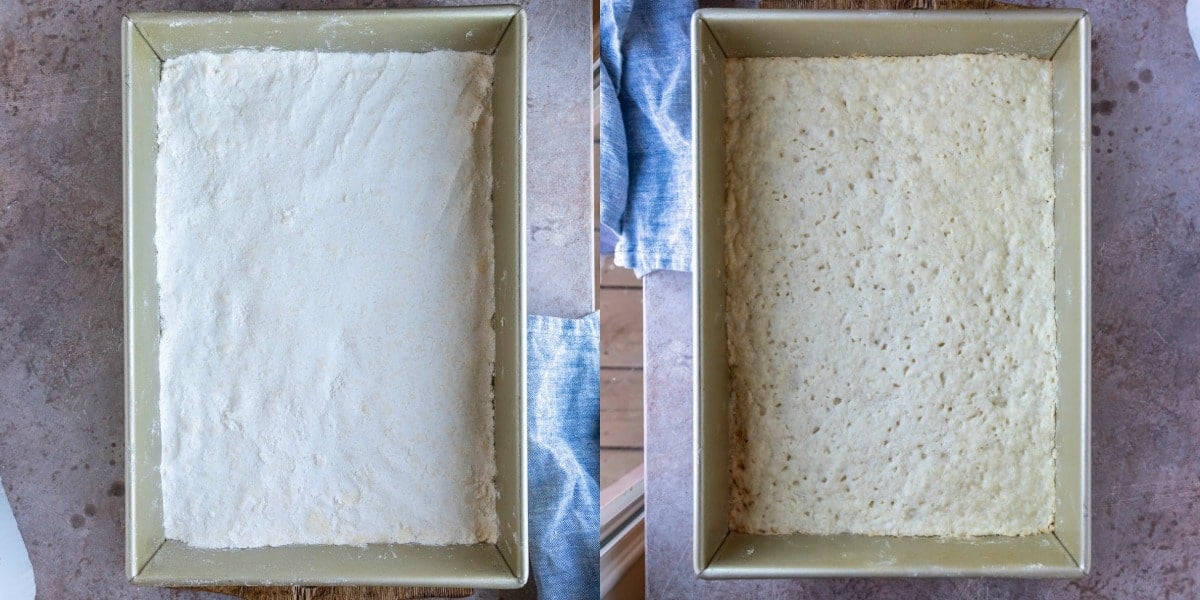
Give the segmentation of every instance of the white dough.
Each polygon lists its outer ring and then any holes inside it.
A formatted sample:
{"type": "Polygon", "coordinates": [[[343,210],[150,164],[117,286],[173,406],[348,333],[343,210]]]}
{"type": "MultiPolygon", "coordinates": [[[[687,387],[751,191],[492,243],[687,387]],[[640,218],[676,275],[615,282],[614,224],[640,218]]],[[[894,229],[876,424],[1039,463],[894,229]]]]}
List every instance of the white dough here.
{"type": "Polygon", "coordinates": [[[727,201],[728,333],[733,395],[731,526],[743,532],[941,536],[1020,535],[1051,530],[1054,511],[1054,425],[1058,384],[1055,340],[1051,69],[1049,62],[1022,57],[965,55],[911,58],[740,59],[727,62],[727,201]]]}
{"type": "Polygon", "coordinates": [[[239,51],[227,54],[194,54],[166,60],[159,89],[156,234],[162,332],[160,346],[163,508],[166,536],[196,547],[230,548],[306,544],[416,543],[434,545],[496,541],[497,529],[491,376],[494,359],[490,151],[492,58],[478,54],[449,52],[356,54],[285,51],[239,51]]]}

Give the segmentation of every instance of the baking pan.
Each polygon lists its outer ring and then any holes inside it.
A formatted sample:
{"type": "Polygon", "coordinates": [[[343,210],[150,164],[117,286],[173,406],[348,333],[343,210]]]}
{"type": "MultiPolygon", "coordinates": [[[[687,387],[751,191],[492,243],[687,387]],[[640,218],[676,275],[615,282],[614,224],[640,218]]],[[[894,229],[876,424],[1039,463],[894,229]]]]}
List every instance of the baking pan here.
{"type": "Polygon", "coordinates": [[[1089,428],[1090,87],[1090,33],[1088,16],[1081,10],[966,11],[808,11],[715,9],[697,11],[692,20],[692,94],[694,145],[696,257],[693,288],[695,361],[694,570],[702,578],[838,576],[965,576],[1080,577],[1088,572],[1090,557],[1089,428]],[[1056,500],[1053,532],[1021,537],[938,538],[849,535],[754,535],[729,530],[730,467],[729,420],[730,386],[726,344],[724,255],[725,149],[723,136],[726,58],[756,57],[907,56],[963,53],[1023,54],[1052,60],[1055,182],[1055,304],[1060,385],[1056,420],[1056,500]]]}
{"type": "Polygon", "coordinates": [[[274,584],[279,585],[388,585],[505,588],[522,587],[528,576],[525,365],[525,167],[526,27],[524,10],[511,6],[385,10],[216,13],[139,13],[126,16],[122,30],[124,174],[124,244],[127,575],[135,584],[154,585],[274,584]],[[493,148],[496,326],[495,397],[495,443],[500,534],[498,543],[450,546],[380,544],[364,546],[298,546],[227,550],[199,549],[165,538],[161,503],[158,364],[159,318],[155,244],[156,89],[164,59],[200,51],[222,52],[242,48],[363,52],[452,50],[495,54],[493,148]]]}

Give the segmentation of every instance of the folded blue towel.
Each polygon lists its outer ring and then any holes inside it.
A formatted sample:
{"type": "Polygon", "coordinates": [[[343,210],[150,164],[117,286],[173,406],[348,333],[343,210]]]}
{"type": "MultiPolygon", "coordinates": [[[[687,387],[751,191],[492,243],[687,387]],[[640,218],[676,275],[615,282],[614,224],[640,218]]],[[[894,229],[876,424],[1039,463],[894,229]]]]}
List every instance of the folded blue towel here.
{"type": "Polygon", "coordinates": [[[528,329],[529,492],[531,536],[531,568],[540,599],[582,599],[599,597],[599,312],[580,319],[566,319],[536,316],[529,316],[528,329]]]}
{"type": "Polygon", "coordinates": [[[633,269],[639,277],[655,269],[691,271],[693,237],[691,222],[693,213],[691,151],[689,21],[696,8],[695,0],[601,0],[601,198],[602,252],[614,254],[615,264],[633,269]]]}

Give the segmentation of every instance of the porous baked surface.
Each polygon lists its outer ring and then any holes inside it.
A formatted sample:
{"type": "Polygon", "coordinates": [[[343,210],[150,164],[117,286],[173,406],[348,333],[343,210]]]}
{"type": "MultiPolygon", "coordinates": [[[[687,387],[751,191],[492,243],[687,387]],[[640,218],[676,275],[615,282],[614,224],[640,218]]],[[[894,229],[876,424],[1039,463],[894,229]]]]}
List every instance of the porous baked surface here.
{"type": "Polygon", "coordinates": [[[497,539],[492,377],[495,352],[490,148],[493,60],[479,54],[447,52],[362,54],[239,50],[230,54],[192,54],[165,61],[157,94],[158,140],[156,219],[157,272],[162,331],[159,345],[162,505],[166,536],[200,548],[393,542],[430,545],[493,542],[497,539]]]}
{"type": "Polygon", "coordinates": [[[1050,62],[1017,56],[959,55],[897,58],[752,58],[727,61],[727,191],[726,236],[728,347],[732,381],[732,528],[742,532],[937,536],[1022,535],[1051,530],[1054,512],[1054,430],[1057,390],[1055,333],[1051,69],[1050,62]]]}

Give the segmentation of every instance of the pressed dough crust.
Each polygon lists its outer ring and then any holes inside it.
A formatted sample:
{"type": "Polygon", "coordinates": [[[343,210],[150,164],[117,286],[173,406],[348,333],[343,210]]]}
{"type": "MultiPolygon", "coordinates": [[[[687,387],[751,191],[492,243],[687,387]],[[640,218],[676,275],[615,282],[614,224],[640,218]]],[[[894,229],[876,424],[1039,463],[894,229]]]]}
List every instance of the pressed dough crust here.
{"type": "Polygon", "coordinates": [[[742,532],[948,536],[1033,534],[1052,528],[1054,493],[1054,420],[1057,390],[1055,335],[1051,71],[1049,62],[1016,56],[964,55],[911,58],[733,59],[726,63],[728,343],[732,382],[732,528],[742,532]]]}
{"type": "Polygon", "coordinates": [[[497,529],[491,376],[494,361],[490,153],[492,58],[477,54],[448,52],[355,54],[282,51],[239,51],[226,54],[194,54],[166,60],[157,94],[159,141],[155,238],[162,328],[160,351],[163,514],[166,536],[199,547],[231,548],[307,544],[417,543],[435,545],[496,541],[497,529]]]}

